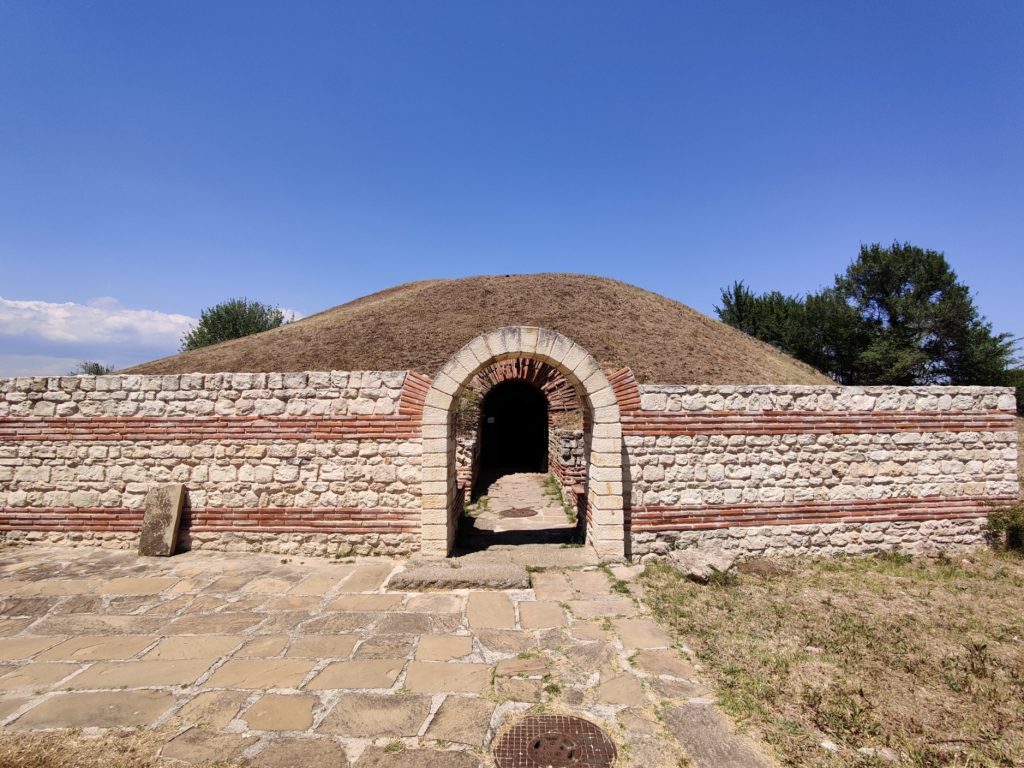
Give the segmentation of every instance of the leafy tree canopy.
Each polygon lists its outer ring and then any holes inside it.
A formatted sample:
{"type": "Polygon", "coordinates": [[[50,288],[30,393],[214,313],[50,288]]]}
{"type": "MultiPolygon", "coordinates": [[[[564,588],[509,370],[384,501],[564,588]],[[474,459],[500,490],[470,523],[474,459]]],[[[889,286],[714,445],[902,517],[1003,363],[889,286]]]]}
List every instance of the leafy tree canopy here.
{"type": "Polygon", "coordinates": [[[68,375],[104,375],[114,372],[114,368],[98,362],[92,361],[81,361],[75,368],[68,372],[68,375]]]}
{"type": "Polygon", "coordinates": [[[960,282],[942,253],[895,242],[887,248],[877,244],[862,246],[858,257],[830,288],[802,297],[773,292],[756,295],[740,281],[721,291],[721,305],[715,308],[720,319],[816,367],[842,384],[887,384],[1020,385],[1022,375],[1014,354],[1015,340],[1008,334],[995,332],[975,306],[967,286],[960,282]]]}
{"type": "Polygon", "coordinates": [[[181,351],[189,351],[225,341],[246,336],[279,327],[288,321],[283,312],[277,307],[250,300],[244,297],[225,301],[202,311],[198,324],[187,332],[182,339],[181,351]]]}

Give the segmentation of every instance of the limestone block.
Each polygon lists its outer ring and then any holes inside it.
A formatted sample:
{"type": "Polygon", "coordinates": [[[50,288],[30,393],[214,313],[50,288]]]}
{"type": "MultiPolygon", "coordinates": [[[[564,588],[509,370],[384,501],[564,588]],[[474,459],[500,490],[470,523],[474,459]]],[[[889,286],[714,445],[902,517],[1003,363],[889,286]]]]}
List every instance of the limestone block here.
{"type": "Polygon", "coordinates": [[[595,375],[599,375],[604,378],[600,368],[594,359],[587,353],[572,370],[573,376],[587,388],[587,383],[591,376],[595,375]]]}
{"type": "Polygon", "coordinates": [[[524,355],[531,357],[536,354],[539,337],[540,329],[536,327],[527,327],[525,326],[521,328],[520,341],[520,346],[524,355]]]}
{"type": "Polygon", "coordinates": [[[618,466],[598,466],[592,464],[589,470],[589,478],[596,483],[605,482],[622,482],[622,468],[618,466]]]}
{"type": "Polygon", "coordinates": [[[465,346],[474,355],[481,366],[486,365],[493,359],[495,352],[489,347],[487,336],[483,336],[475,338],[465,346]]]}
{"type": "Polygon", "coordinates": [[[595,408],[609,408],[618,411],[618,402],[609,384],[602,388],[594,390],[589,396],[591,406],[595,408]]]}
{"type": "Polygon", "coordinates": [[[430,451],[424,450],[422,454],[421,464],[424,468],[433,467],[446,467],[448,464],[448,454],[447,450],[443,451],[430,451]]]}
{"type": "Polygon", "coordinates": [[[540,328],[537,339],[535,353],[538,359],[550,363],[555,361],[552,352],[553,347],[562,336],[556,332],[548,329],[540,328]]]}
{"type": "Polygon", "coordinates": [[[575,345],[568,339],[558,333],[552,342],[549,354],[552,363],[564,371],[565,369],[565,359],[569,354],[575,345]]]}
{"type": "Polygon", "coordinates": [[[464,381],[469,378],[468,372],[465,377],[458,380],[452,377],[461,375],[453,369],[459,369],[464,371],[461,366],[445,366],[454,372],[450,375],[443,371],[438,373],[434,380],[432,389],[449,396],[449,398],[454,397],[458,392],[460,388],[460,381],[464,381]]]}
{"type": "MultiPolygon", "coordinates": [[[[450,397],[445,401],[447,405],[443,406],[425,404],[423,412],[422,423],[425,425],[441,425],[448,426],[450,417],[448,407],[452,402],[450,397]]],[[[437,390],[430,390],[434,392],[437,390]]]]}
{"type": "MultiPolygon", "coordinates": [[[[572,372],[590,357],[586,351],[574,344],[567,351],[561,361],[565,370],[572,372]]],[[[573,373],[567,376],[570,380],[581,381],[580,377],[573,373]]]]}
{"type": "Polygon", "coordinates": [[[421,498],[421,503],[424,517],[423,519],[425,526],[428,521],[428,514],[430,510],[441,510],[446,512],[448,505],[448,499],[447,494],[424,494],[421,498]]]}
{"type": "Polygon", "coordinates": [[[447,362],[441,369],[438,375],[442,375],[447,376],[457,382],[460,386],[471,378],[479,366],[474,355],[467,350],[458,353],[447,362]]]}
{"type": "Polygon", "coordinates": [[[591,432],[593,439],[604,438],[622,438],[622,428],[619,422],[610,423],[594,424],[591,432]]]}
{"type": "Polygon", "coordinates": [[[143,556],[170,556],[175,553],[183,504],[185,496],[185,487],[180,482],[153,487],[146,496],[145,511],[139,543],[139,554],[143,556]]]}
{"type": "MultiPolygon", "coordinates": [[[[498,330],[496,333],[499,335],[504,352],[514,354],[518,354],[522,349],[522,327],[518,326],[510,326],[498,330]]],[[[494,344],[489,344],[494,350],[494,344]]]]}
{"type": "Polygon", "coordinates": [[[591,450],[595,452],[608,453],[618,455],[621,450],[622,444],[620,439],[609,437],[595,437],[591,441],[591,450]]]}
{"type": "Polygon", "coordinates": [[[491,352],[491,359],[499,359],[503,356],[508,355],[511,350],[518,346],[517,339],[510,349],[509,341],[502,332],[505,329],[499,329],[489,333],[484,336],[487,346],[491,352]]]}

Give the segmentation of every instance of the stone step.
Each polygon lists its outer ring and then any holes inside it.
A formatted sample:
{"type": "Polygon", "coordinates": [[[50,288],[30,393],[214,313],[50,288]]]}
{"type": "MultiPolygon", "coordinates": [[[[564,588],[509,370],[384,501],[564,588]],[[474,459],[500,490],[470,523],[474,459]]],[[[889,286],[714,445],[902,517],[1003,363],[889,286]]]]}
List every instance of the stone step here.
{"type": "Polygon", "coordinates": [[[389,591],[414,591],[456,589],[526,589],[530,587],[529,574],[524,566],[511,563],[493,563],[456,566],[447,561],[439,561],[435,563],[421,563],[393,575],[387,586],[389,591]]]}

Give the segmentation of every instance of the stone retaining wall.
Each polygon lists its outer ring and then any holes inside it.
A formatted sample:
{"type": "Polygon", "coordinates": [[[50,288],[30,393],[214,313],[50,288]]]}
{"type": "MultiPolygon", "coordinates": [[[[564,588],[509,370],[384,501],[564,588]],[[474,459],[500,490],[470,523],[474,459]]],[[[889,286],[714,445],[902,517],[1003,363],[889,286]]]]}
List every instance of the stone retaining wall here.
{"type": "Polygon", "coordinates": [[[1017,450],[1012,389],[981,387],[935,388],[781,386],[753,387],[637,385],[628,373],[613,380],[622,403],[623,441],[628,458],[629,523],[634,555],[695,544],[733,549],[746,553],[794,554],[810,551],[858,551],[865,546],[919,548],[933,538],[933,544],[979,542],[979,525],[992,502],[1017,498],[1017,450]]]}
{"type": "Polygon", "coordinates": [[[192,547],[331,554],[354,552],[409,553],[418,548],[422,401],[429,380],[408,372],[333,372],[323,373],[144,376],[83,376],[0,380],[0,532],[7,540],[60,539],[111,546],[133,546],[141,523],[145,494],[154,483],[182,482],[188,491],[184,542],[192,547]]]}
{"type": "MultiPolygon", "coordinates": [[[[182,482],[189,491],[182,538],[183,546],[311,555],[416,553],[421,543],[423,412],[429,378],[402,371],[152,376],[90,376],[0,379],[0,537],[9,542],[41,540],[134,548],[146,493],[154,483],[182,482]]],[[[855,552],[899,546],[909,550],[978,542],[980,524],[992,503],[1018,497],[1017,450],[1012,390],[999,388],[787,387],[638,385],[628,369],[610,376],[622,424],[602,424],[602,441],[613,439],[621,426],[626,537],[633,555],[662,552],[676,546],[714,546],[749,554],[855,552]]],[[[562,484],[586,482],[584,432],[551,429],[552,459],[570,454],[562,484]]],[[[601,482],[617,490],[605,464],[601,482]]]]}

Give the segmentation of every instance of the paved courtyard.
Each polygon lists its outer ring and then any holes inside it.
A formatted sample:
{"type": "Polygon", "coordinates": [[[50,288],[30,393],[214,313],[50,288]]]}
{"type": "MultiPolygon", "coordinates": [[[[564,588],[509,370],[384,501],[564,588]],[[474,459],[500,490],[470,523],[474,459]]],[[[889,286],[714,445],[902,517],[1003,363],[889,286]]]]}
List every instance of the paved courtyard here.
{"type": "Polygon", "coordinates": [[[388,580],[411,564],[374,558],[349,562],[196,552],[165,559],[142,559],[128,552],[35,546],[0,550],[0,726],[4,730],[142,726],[158,730],[164,741],[159,755],[168,762],[197,763],[219,759],[257,766],[492,766],[489,748],[494,736],[527,711],[580,714],[603,726],[617,744],[622,766],[678,766],[685,753],[686,725],[671,726],[688,711],[711,712],[692,666],[636,601],[637,583],[625,589],[636,568],[581,566],[535,571],[530,589],[489,591],[459,590],[420,592],[391,591],[388,580]]]}

